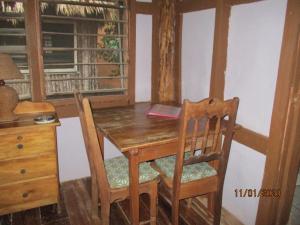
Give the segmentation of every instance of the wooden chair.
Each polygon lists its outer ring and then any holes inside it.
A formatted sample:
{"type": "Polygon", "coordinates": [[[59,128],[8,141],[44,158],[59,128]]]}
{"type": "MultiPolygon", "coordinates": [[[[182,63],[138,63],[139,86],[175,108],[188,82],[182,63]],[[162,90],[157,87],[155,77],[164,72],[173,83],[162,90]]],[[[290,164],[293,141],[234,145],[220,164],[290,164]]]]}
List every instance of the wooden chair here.
{"type": "MultiPolygon", "coordinates": [[[[179,144],[176,156],[167,157],[156,160],[154,166],[160,172],[161,181],[159,193],[172,204],[172,225],[178,225],[179,221],[179,204],[180,200],[202,195],[208,194],[208,207],[214,216],[214,225],[220,224],[223,185],[235,125],[236,115],[239,101],[237,97],[231,100],[223,101],[216,99],[208,99],[195,103],[185,100],[183,106],[179,134],[179,144]],[[200,148],[202,152],[195,153],[200,148]]],[[[188,205],[192,205],[190,201],[188,205]]]]}
{"type": "MultiPolygon", "coordinates": [[[[129,194],[129,183],[128,160],[123,156],[117,157],[107,160],[103,160],[101,149],[98,138],[89,101],[88,98],[82,98],[79,93],[74,93],[82,128],[86,149],[90,166],[92,178],[92,217],[98,216],[98,198],[100,201],[102,224],[107,225],[109,224],[110,204],[114,202],[118,202],[130,197],[129,194]]],[[[148,193],[150,197],[150,219],[148,222],[152,225],[156,225],[157,205],[157,178],[159,173],[152,168],[149,163],[140,163],[140,175],[139,194],[148,193]]]]}

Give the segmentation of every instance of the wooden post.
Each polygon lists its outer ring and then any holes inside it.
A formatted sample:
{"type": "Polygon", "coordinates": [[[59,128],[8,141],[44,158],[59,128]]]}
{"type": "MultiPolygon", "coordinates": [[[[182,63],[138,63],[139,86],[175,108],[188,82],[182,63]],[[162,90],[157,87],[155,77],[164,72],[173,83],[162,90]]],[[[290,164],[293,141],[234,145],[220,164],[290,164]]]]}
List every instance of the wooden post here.
{"type": "Polygon", "coordinates": [[[216,10],[215,23],[214,41],[213,50],[213,56],[211,74],[210,93],[210,97],[217,97],[221,99],[224,99],[225,75],[227,56],[228,32],[229,24],[229,20],[231,7],[227,0],[217,0],[216,10]]]}
{"type": "Polygon", "coordinates": [[[159,87],[158,92],[159,98],[159,102],[175,102],[175,77],[174,73],[175,57],[175,0],[166,0],[160,2],[160,6],[161,10],[160,12],[159,33],[160,66],[159,75],[159,87]]]}
{"type": "MultiPolygon", "coordinates": [[[[297,93],[290,88],[296,88],[299,92],[299,76],[297,74],[296,66],[300,61],[296,62],[297,44],[300,32],[300,0],[288,0],[283,39],[279,65],[274,102],[266,160],[264,176],[262,186],[263,189],[277,189],[281,190],[281,194],[280,198],[272,197],[261,197],[259,203],[258,212],[256,220],[256,225],[278,225],[285,224],[289,215],[289,210],[283,209],[290,206],[291,202],[285,202],[285,198],[290,196],[290,191],[291,180],[295,178],[296,168],[294,159],[298,157],[299,145],[290,146],[289,143],[293,142],[293,133],[289,133],[294,126],[289,125],[290,117],[291,107],[288,105],[297,98],[297,93]],[[290,166],[294,166],[294,170],[292,174],[287,173],[292,170],[290,166]],[[297,88],[294,84],[298,84],[297,88]]],[[[297,123],[297,114],[294,113],[294,120],[292,123],[297,123]]],[[[293,132],[300,132],[296,128],[293,132]]],[[[294,139],[294,144],[298,143],[294,139]]]]}
{"type": "Polygon", "coordinates": [[[181,62],[182,38],[182,31],[183,15],[178,7],[179,0],[176,1],[175,11],[176,9],[175,22],[175,56],[174,75],[175,85],[174,89],[175,95],[175,102],[180,103],[181,103],[181,62]]]}
{"type": "Polygon", "coordinates": [[[24,2],[25,16],[26,39],[28,50],[28,58],[29,70],[31,78],[31,82],[32,100],[35,101],[41,101],[45,99],[44,70],[43,62],[42,39],[41,25],[40,14],[40,5],[39,1],[33,0],[28,0],[24,2]]]}
{"type": "Polygon", "coordinates": [[[128,1],[129,9],[129,18],[128,39],[129,45],[128,43],[129,49],[129,60],[128,75],[129,73],[128,80],[128,88],[129,102],[130,104],[134,104],[135,100],[135,71],[136,51],[136,0],[130,0],[128,1]]]}
{"type": "Polygon", "coordinates": [[[159,102],[159,97],[158,93],[159,81],[160,76],[159,75],[160,60],[159,51],[159,17],[160,13],[159,0],[153,0],[153,9],[154,7],[152,18],[152,70],[151,99],[152,102],[155,103],[159,102]]]}

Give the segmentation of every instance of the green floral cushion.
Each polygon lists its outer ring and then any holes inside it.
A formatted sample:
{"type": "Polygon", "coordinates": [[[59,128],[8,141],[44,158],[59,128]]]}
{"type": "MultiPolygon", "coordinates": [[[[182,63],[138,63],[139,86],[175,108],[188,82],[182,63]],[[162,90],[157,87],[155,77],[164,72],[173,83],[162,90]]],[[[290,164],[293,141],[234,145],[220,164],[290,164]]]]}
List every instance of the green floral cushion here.
{"type": "MultiPolygon", "coordinates": [[[[120,188],[129,186],[129,175],[128,160],[125,156],[120,156],[107,160],[104,161],[106,171],[108,180],[109,183],[111,188],[120,188]]],[[[159,174],[158,172],[151,168],[150,163],[144,162],[146,163],[141,163],[139,166],[139,182],[142,183],[155,179],[159,174]]]]}
{"type": "MultiPolygon", "coordinates": [[[[211,176],[213,176],[217,174],[216,170],[207,163],[205,162],[201,162],[203,163],[198,163],[190,165],[184,166],[182,175],[181,180],[182,184],[187,182],[196,180],[211,176]]],[[[155,160],[155,162],[160,169],[167,177],[172,178],[173,178],[174,174],[175,167],[176,161],[176,156],[168,156],[170,157],[166,157],[155,160]]],[[[190,153],[186,153],[185,155],[185,159],[187,159],[190,155],[190,153]]]]}

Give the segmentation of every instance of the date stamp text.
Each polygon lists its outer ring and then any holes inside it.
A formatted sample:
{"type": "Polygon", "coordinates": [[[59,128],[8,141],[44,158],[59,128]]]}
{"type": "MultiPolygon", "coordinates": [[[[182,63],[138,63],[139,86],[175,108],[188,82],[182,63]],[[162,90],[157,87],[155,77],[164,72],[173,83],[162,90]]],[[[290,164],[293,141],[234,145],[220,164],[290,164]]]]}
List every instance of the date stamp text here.
{"type": "Polygon", "coordinates": [[[249,189],[245,188],[247,189],[234,189],[235,195],[235,197],[239,198],[248,197],[268,197],[273,197],[275,198],[280,197],[281,193],[282,192],[278,189],[249,189]]]}

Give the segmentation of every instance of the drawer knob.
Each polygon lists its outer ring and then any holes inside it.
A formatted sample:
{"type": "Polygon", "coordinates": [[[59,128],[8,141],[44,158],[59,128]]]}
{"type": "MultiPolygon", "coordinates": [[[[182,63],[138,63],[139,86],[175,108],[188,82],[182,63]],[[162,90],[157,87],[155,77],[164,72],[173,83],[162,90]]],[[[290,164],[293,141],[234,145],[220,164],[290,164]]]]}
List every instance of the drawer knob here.
{"type": "Polygon", "coordinates": [[[28,197],[28,193],[23,193],[22,196],[23,198],[27,198],[28,197]]]}
{"type": "Polygon", "coordinates": [[[25,174],[26,173],[26,169],[21,169],[20,172],[21,174],[25,174]]]}
{"type": "Polygon", "coordinates": [[[22,150],[24,146],[23,144],[17,144],[17,148],[20,150],[22,150]]]}
{"type": "Polygon", "coordinates": [[[17,136],[17,140],[22,140],[24,138],[21,136],[17,136]]]}

